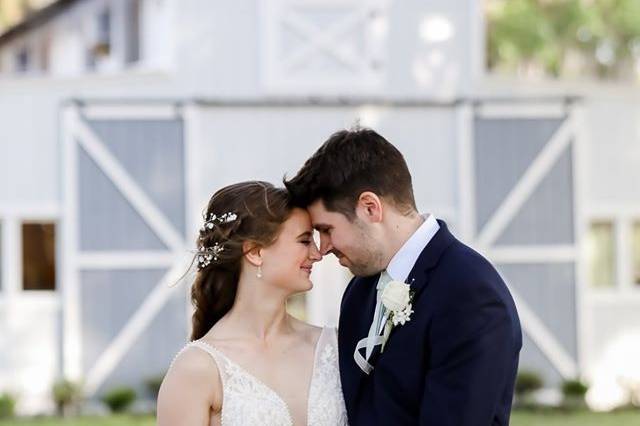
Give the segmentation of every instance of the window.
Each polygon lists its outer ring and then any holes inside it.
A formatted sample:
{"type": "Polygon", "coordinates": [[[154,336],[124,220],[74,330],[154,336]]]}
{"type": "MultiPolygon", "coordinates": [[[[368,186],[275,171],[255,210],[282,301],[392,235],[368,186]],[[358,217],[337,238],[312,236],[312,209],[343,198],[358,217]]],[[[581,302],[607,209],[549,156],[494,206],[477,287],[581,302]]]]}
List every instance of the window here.
{"type": "Polygon", "coordinates": [[[3,279],[2,281],[3,275],[3,265],[4,267],[3,259],[3,255],[2,251],[3,245],[2,240],[3,242],[3,230],[2,223],[0,220],[0,294],[3,290],[3,279]]]}
{"type": "Polygon", "coordinates": [[[110,56],[111,50],[111,14],[110,9],[107,8],[100,12],[96,17],[94,29],[95,29],[93,40],[90,44],[87,61],[87,65],[89,69],[94,69],[99,68],[102,61],[110,56]]]}
{"type": "Polygon", "coordinates": [[[21,73],[27,72],[29,68],[30,64],[30,56],[29,51],[27,47],[22,47],[17,51],[15,59],[15,68],[16,72],[21,73]]]}
{"type": "Polygon", "coordinates": [[[55,279],[56,275],[55,258],[55,228],[54,224],[48,223],[24,223],[22,226],[22,246],[23,290],[55,290],[55,279]]]}
{"type": "Polygon", "coordinates": [[[587,236],[587,254],[590,267],[589,278],[591,285],[597,288],[609,288],[615,286],[616,275],[615,270],[616,265],[615,258],[615,247],[614,226],[612,222],[607,221],[592,223],[587,236]]]}
{"type": "Polygon", "coordinates": [[[51,35],[47,33],[40,41],[38,53],[39,55],[38,67],[39,71],[46,72],[49,68],[50,55],[51,45],[51,35]]]}
{"type": "Polygon", "coordinates": [[[125,18],[125,36],[126,40],[125,63],[130,64],[138,62],[140,58],[140,0],[132,0],[127,3],[127,8],[125,18]]]}
{"type": "Polygon", "coordinates": [[[632,252],[633,260],[632,258],[633,266],[633,284],[640,287],[640,222],[636,222],[633,226],[632,235],[632,252]]]}

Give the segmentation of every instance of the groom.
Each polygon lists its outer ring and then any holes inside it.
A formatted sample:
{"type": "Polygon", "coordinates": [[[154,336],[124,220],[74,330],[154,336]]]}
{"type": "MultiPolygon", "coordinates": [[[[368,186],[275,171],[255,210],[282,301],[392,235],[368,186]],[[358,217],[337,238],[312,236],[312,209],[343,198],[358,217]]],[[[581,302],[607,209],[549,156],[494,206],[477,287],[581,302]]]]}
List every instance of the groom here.
{"type": "Polygon", "coordinates": [[[341,381],[350,425],[379,425],[481,426],[508,425],[522,336],[516,308],[507,287],[489,262],[456,239],[448,230],[446,224],[430,215],[420,215],[415,205],[411,177],[402,154],[379,134],[369,129],[342,130],[332,135],[304,165],[295,177],[285,182],[297,206],[307,208],[320,237],[322,255],[332,253],[355,275],[343,295],[338,333],[341,381]]]}

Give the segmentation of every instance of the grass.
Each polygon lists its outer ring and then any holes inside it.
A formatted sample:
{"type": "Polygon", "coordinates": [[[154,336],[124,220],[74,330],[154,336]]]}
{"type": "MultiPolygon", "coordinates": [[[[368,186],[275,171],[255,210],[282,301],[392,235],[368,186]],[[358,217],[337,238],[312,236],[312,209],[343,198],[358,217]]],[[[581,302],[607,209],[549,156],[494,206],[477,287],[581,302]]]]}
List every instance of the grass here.
{"type": "Polygon", "coordinates": [[[133,415],[113,415],[115,416],[93,417],[79,417],[64,419],[54,417],[6,420],[0,420],[0,426],[91,426],[151,426],[155,425],[155,418],[151,416],[133,415]]]}
{"type": "Polygon", "coordinates": [[[582,411],[565,413],[557,410],[550,410],[536,411],[520,410],[512,412],[511,422],[511,426],[636,426],[640,425],[640,409],[629,409],[605,413],[594,413],[587,411],[582,411]]]}
{"type": "MultiPolygon", "coordinates": [[[[640,409],[635,410],[626,410],[609,413],[598,413],[582,412],[564,413],[556,411],[514,411],[511,420],[511,426],[640,426],[640,409]]],[[[155,419],[150,416],[119,415],[106,417],[82,417],[63,420],[58,418],[52,418],[0,420],[0,426],[124,426],[155,426],[155,419]]]]}

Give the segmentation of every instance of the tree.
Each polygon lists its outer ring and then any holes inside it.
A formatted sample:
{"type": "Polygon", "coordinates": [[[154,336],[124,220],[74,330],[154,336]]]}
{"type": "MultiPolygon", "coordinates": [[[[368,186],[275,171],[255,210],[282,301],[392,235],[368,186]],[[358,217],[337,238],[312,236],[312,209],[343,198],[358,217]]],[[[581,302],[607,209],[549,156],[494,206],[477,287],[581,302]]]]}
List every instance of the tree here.
{"type": "Polygon", "coordinates": [[[499,71],[542,74],[555,77],[569,77],[586,75],[609,79],[622,79],[637,78],[636,65],[640,59],[640,1],[636,0],[487,0],[488,68],[499,71]]]}

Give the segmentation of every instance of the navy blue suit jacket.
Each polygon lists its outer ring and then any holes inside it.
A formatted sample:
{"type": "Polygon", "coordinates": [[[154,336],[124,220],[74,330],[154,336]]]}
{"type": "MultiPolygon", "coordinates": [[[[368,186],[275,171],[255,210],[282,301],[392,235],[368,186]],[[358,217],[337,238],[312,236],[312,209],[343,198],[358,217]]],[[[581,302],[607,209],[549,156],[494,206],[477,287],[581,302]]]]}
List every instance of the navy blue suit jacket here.
{"type": "Polygon", "coordinates": [[[383,353],[377,347],[369,361],[375,369],[367,376],[352,359],[357,341],[367,336],[375,308],[377,275],[369,277],[356,277],[349,283],[342,300],[338,337],[341,379],[350,425],[396,425],[473,426],[508,425],[522,337],[519,320],[513,300],[505,284],[491,264],[480,255],[456,239],[448,230],[444,222],[439,221],[440,229],[421,253],[407,280],[414,291],[411,321],[393,328],[383,353]]]}

